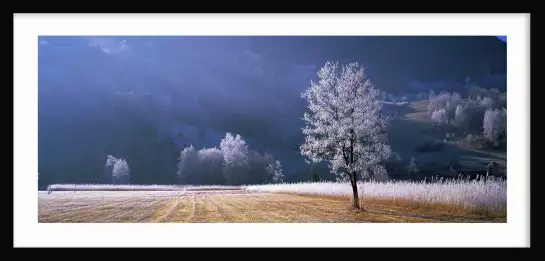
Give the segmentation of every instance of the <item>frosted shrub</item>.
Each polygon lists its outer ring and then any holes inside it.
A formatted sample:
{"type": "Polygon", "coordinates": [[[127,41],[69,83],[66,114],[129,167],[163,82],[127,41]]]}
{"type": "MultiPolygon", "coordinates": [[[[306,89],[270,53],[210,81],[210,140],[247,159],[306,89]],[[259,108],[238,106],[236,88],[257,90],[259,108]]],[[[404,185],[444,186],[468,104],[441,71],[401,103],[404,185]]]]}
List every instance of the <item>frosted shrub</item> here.
{"type": "Polygon", "coordinates": [[[441,93],[440,95],[434,96],[429,99],[428,110],[428,116],[431,117],[434,112],[445,108],[447,104],[447,103],[450,99],[450,94],[448,93],[441,93]]]}
{"type": "Polygon", "coordinates": [[[474,86],[473,88],[472,86],[468,92],[468,98],[473,100],[477,100],[481,99],[485,97],[489,97],[490,95],[488,90],[483,88],[477,87],[479,86],[474,86]]]}
{"type": "Polygon", "coordinates": [[[111,155],[107,155],[106,163],[105,166],[110,167],[110,166],[113,167],[113,166],[118,159],[111,155]]]}
{"type": "Polygon", "coordinates": [[[115,162],[115,163],[113,167],[112,174],[113,178],[116,183],[121,183],[128,182],[130,178],[130,169],[128,164],[125,159],[120,159],[115,162]]]}
{"type": "Polygon", "coordinates": [[[506,132],[507,123],[506,118],[506,109],[501,110],[497,109],[488,109],[485,113],[483,123],[483,135],[490,140],[495,143],[497,143],[499,138],[504,136],[506,132]]]}
{"type": "Polygon", "coordinates": [[[445,92],[437,96],[431,97],[429,100],[428,109],[428,113],[429,117],[433,119],[433,114],[437,111],[439,111],[443,109],[446,117],[446,123],[448,123],[455,118],[455,111],[457,107],[461,101],[461,97],[458,93],[454,93],[450,94],[445,92]]]}
{"type": "Polygon", "coordinates": [[[482,124],[484,117],[485,109],[481,106],[479,102],[470,100],[467,103],[458,105],[455,111],[454,119],[452,122],[453,125],[457,127],[461,130],[475,131],[482,132],[482,124]]]}
{"type": "Polygon", "coordinates": [[[130,169],[126,160],[122,159],[118,159],[111,155],[107,155],[107,157],[105,165],[105,169],[108,181],[112,181],[118,183],[122,183],[130,181],[130,169]]]}
{"type": "Polygon", "coordinates": [[[433,112],[433,113],[431,117],[432,121],[433,121],[441,125],[442,124],[446,124],[448,121],[448,117],[445,109],[440,109],[433,112]]]}
{"type": "Polygon", "coordinates": [[[489,97],[485,97],[480,101],[480,105],[484,108],[487,109],[491,109],[495,108],[495,103],[493,99],[489,97]]]}
{"type": "Polygon", "coordinates": [[[445,109],[447,115],[447,119],[450,124],[450,121],[454,119],[455,115],[455,111],[458,105],[460,104],[461,100],[461,96],[457,93],[453,93],[450,97],[450,99],[446,102],[445,109]]]}
{"type": "Polygon", "coordinates": [[[460,104],[456,106],[454,119],[452,123],[455,126],[461,129],[463,129],[467,128],[468,114],[467,116],[466,106],[460,104]]]}
{"type": "Polygon", "coordinates": [[[272,181],[275,183],[282,183],[283,181],[283,177],[284,177],[281,163],[279,162],[281,161],[276,160],[276,162],[273,167],[272,163],[269,167],[269,169],[272,173],[272,181]]]}

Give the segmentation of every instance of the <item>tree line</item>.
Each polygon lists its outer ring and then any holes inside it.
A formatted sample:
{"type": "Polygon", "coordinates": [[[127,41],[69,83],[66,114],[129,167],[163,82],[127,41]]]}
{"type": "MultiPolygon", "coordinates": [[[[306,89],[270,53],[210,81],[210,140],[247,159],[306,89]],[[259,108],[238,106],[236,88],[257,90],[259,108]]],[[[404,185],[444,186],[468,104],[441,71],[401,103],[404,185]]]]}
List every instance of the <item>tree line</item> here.
{"type": "MultiPolygon", "coordinates": [[[[177,183],[184,185],[197,185],[201,184],[212,185],[224,184],[231,185],[274,183],[278,183],[282,182],[284,177],[281,163],[268,153],[263,154],[255,150],[251,150],[244,139],[238,134],[234,135],[226,132],[226,136],[220,142],[219,147],[203,148],[199,150],[192,145],[190,145],[181,150],[177,166],[177,183]]],[[[125,159],[118,159],[108,154],[105,165],[107,176],[109,181],[116,183],[130,183],[130,169],[125,159]]]]}

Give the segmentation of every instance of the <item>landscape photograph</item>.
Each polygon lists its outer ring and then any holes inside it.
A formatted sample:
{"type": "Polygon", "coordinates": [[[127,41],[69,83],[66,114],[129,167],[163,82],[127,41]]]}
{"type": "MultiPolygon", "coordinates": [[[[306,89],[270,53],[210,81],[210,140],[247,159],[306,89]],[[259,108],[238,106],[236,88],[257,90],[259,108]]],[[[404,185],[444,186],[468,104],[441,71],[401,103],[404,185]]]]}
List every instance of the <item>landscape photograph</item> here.
{"type": "Polygon", "coordinates": [[[65,36],[43,35],[36,38],[38,68],[37,199],[37,219],[39,223],[507,223],[507,37],[501,35],[437,36],[396,35],[386,36],[290,35],[282,36],[100,35],[65,36]]]}

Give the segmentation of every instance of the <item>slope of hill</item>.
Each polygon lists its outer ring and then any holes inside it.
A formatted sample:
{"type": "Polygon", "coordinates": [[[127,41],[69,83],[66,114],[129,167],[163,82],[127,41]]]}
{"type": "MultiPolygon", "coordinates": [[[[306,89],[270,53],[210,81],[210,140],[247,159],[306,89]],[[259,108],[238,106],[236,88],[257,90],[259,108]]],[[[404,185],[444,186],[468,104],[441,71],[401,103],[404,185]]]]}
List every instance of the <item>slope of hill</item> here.
{"type": "MultiPolygon", "coordinates": [[[[506,150],[500,150],[486,149],[480,150],[474,149],[470,149],[460,145],[460,141],[465,138],[462,133],[455,137],[447,139],[445,134],[453,130],[447,126],[438,127],[430,121],[427,112],[428,100],[412,102],[401,106],[389,106],[398,113],[398,117],[391,122],[391,126],[389,134],[389,141],[393,150],[398,156],[401,162],[401,167],[406,167],[412,156],[418,163],[420,169],[425,169],[438,174],[448,170],[453,163],[457,165],[456,169],[461,172],[468,171],[483,171],[489,163],[496,162],[502,166],[506,166],[506,150]],[[442,149],[431,151],[421,151],[417,148],[434,141],[443,143],[442,149]]],[[[405,175],[407,171],[401,168],[398,173],[405,175]]],[[[392,173],[394,177],[397,175],[392,173]]]]}

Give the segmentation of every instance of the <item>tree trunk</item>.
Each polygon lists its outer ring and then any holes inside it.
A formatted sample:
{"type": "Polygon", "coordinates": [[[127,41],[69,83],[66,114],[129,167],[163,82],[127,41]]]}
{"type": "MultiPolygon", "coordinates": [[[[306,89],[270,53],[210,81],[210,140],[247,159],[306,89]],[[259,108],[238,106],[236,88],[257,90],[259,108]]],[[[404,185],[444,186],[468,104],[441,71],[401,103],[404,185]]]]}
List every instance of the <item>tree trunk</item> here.
{"type": "Polygon", "coordinates": [[[355,172],[354,172],[350,174],[351,178],[350,179],[352,187],[353,193],[353,208],[358,209],[360,209],[359,202],[358,189],[357,187],[356,176],[355,172]]]}

